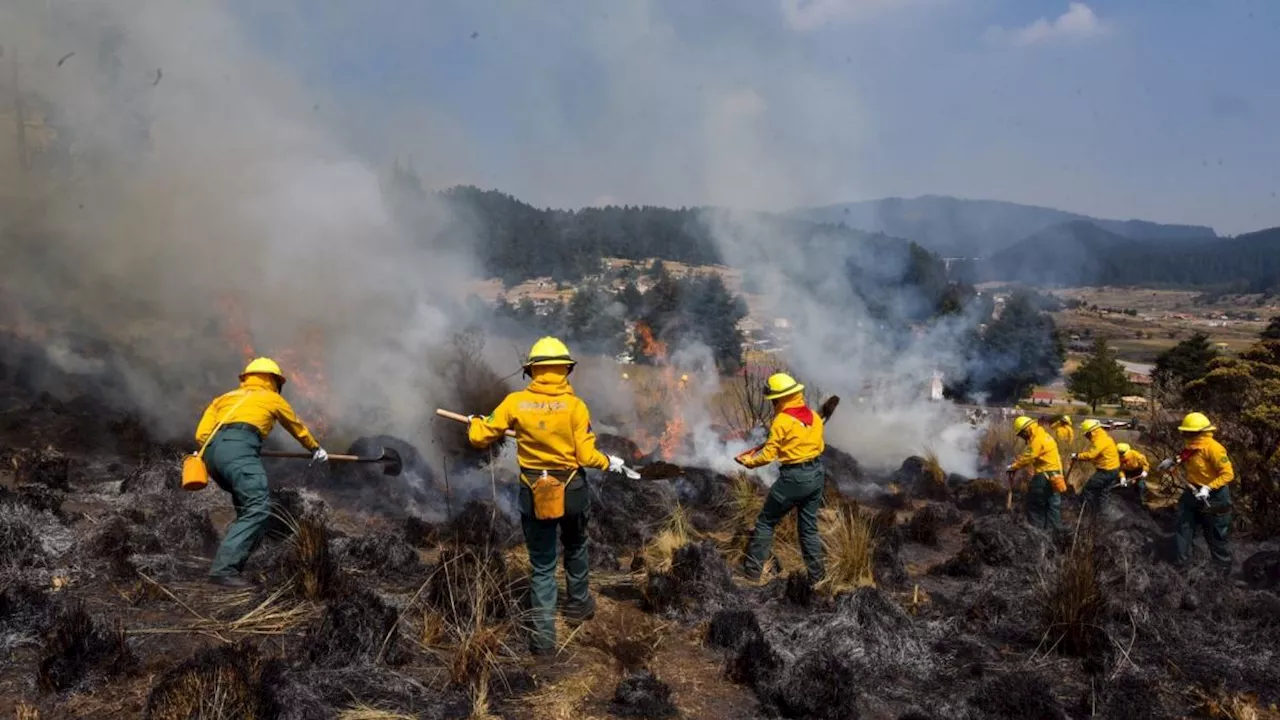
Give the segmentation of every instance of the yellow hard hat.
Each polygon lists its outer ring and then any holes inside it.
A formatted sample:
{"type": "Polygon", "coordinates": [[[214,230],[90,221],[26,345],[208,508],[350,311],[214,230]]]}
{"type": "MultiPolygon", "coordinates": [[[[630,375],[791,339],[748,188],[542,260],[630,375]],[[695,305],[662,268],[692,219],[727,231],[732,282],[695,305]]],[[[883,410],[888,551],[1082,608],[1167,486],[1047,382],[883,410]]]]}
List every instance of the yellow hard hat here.
{"type": "Polygon", "coordinates": [[[1080,430],[1084,433],[1087,434],[1099,428],[1101,424],[1098,420],[1090,418],[1083,421],[1080,426],[1080,430]]]}
{"type": "Polygon", "coordinates": [[[784,397],[800,392],[804,390],[804,385],[800,384],[792,377],[784,373],[775,373],[767,379],[765,390],[765,399],[770,400],[778,399],[784,397]]]}
{"type": "Polygon", "coordinates": [[[1117,443],[1117,449],[1118,453],[1122,455],[1130,451],[1131,447],[1128,443],[1117,443]]]}
{"type": "Polygon", "coordinates": [[[1207,432],[1216,430],[1206,415],[1199,412],[1191,412],[1184,417],[1181,424],[1178,428],[1179,431],[1191,433],[1207,432]]]}
{"type": "Polygon", "coordinates": [[[1020,434],[1035,422],[1032,418],[1025,416],[1019,416],[1013,420],[1013,429],[1016,434],[1020,434]]]}
{"type": "Polygon", "coordinates": [[[1059,418],[1058,422],[1069,426],[1072,424],[1072,418],[1068,415],[1063,415],[1059,418]]]}
{"type": "Polygon", "coordinates": [[[264,374],[271,375],[277,378],[281,386],[285,385],[286,379],[280,367],[274,360],[264,357],[259,357],[248,363],[248,364],[239,376],[241,380],[251,374],[264,374]]]}
{"type": "Polygon", "coordinates": [[[527,370],[532,366],[545,365],[567,365],[571,367],[577,363],[573,360],[566,345],[556,338],[547,336],[540,339],[532,346],[528,358],[523,367],[527,370]]]}

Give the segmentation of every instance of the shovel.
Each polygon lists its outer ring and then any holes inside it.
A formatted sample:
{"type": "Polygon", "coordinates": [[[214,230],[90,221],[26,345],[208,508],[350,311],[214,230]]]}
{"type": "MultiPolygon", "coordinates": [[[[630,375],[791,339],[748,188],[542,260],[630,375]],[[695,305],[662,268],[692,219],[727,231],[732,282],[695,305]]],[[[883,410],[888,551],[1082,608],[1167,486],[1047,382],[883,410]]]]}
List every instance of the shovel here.
{"type": "MultiPolygon", "coordinates": [[[[435,413],[441,417],[463,423],[468,423],[470,422],[467,416],[438,408],[435,413]]],[[[638,480],[642,477],[639,472],[631,468],[624,465],[622,469],[623,474],[629,479],[634,480],[638,480]]],[[[515,438],[516,434],[514,430],[508,428],[505,432],[505,436],[515,438]]]]}
{"type": "MultiPolygon", "coordinates": [[[[380,455],[373,457],[364,457],[353,455],[346,455],[332,454],[328,455],[328,461],[362,463],[383,463],[383,475],[398,476],[402,473],[402,459],[396,450],[384,447],[380,455]]],[[[263,457],[298,459],[312,459],[312,453],[294,452],[264,451],[259,454],[263,457]]]]}

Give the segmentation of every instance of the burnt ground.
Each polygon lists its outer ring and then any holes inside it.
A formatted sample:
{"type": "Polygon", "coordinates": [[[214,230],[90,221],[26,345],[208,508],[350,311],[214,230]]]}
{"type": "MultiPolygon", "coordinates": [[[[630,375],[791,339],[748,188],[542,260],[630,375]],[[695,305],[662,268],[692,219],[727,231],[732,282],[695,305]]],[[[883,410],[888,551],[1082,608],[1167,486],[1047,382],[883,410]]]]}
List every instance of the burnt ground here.
{"type": "Polygon", "coordinates": [[[1004,512],[1004,485],[980,480],[933,483],[907,477],[920,463],[908,463],[891,478],[895,490],[868,491],[855,460],[843,454],[831,458],[832,486],[858,491],[859,506],[833,492],[830,501],[863,518],[874,533],[874,587],[814,587],[794,573],[802,564],[785,527],[776,548],[780,571],[753,585],[731,572],[760,491],[698,468],[662,467],[640,482],[593,476],[593,585],[600,605],[593,621],[561,628],[561,654],[535,662],[524,650],[527,556],[519,545],[519,527],[487,501],[466,502],[442,523],[408,515],[403,508],[439,497],[429,478],[409,487],[371,472],[309,470],[283,461],[269,466],[282,519],[250,563],[258,589],[228,592],[203,583],[210,556],[231,515],[229,497],[214,488],[191,494],[177,489],[181,449],[152,441],[136,422],[87,400],[27,395],[0,376],[0,717],[83,718],[564,718],[618,717],[749,718],[1085,718],[1266,717],[1280,693],[1274,670],[1280,639],[1280,554],[1273,544],[1237,535],[1235,576],[1227,582],[1206,570],[1202,543],[1193,568],[1179,573],[1166,562],[1173,514],[1167,505],[1149,511],[1120,496],[1114,514],[1096,525],[1079,521],[1072,499],[1066,505],[1067,532],[1051,536],[1004,512]]]}

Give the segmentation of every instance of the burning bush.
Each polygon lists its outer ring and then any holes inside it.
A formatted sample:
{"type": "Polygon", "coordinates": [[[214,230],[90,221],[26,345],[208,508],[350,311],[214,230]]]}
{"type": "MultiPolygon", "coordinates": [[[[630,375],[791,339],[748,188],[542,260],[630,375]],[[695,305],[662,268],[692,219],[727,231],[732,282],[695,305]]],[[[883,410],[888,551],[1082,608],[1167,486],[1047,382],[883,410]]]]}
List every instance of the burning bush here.
{"type": "Polygon", "coordinates": [[[58,614],[45,637],[38,666],[38,678],[41,689],[47,692],[58,692],[85,689],[100,681],[131,672],[138,661],[128,646],[122,628],[111,631],[100,628],[80,605],[76,604],[58,614]]]}
{"type": "Polygon", "coordinates": [[[304,653],[309,662],[318,667],[333,668],[374,663],[384,659],[393,665],[398,658],[397,648],[398,634],[397,627],[398,613],[373,592],[360,587],[329,603],[319,623],[309,634],[304,642],[304,653]]]}
{"type": "Polygon", "coordinates": [[[617,685],[610,707],[611,714],[620,717],[662,719],[676,716],[678,711],[671,701],[671,689],[648,670],[644,670],[628,675],[617,685]]]}
{"type": "MultiPolygon", "coordinates": [[[[441,387],[449,387],[453,392],[452,402],[458,412],[484,414],[495,410],[510,391],[507,381],[488,365],[483,354],[485,342],[484,335],[477,329],[454,334],[450,344],[429,361],[434,372],[442,381],[441,387]]],[[[487,451],[477,451],[467,440],[466,428],[455,423],[436,422],[432,425],[433,445],[455,457],[476,461],[487,456],[487,451]]]]}
{"type": "Polygon", "coordinates": [[[194,717],[209,720],[264,720],[275,717],[275,709],[263,682],[264,669],[267,663],[254,645],[242,643],[234,646],[224,646],[203,650],[161,675],[151,688],[144,712],[144,720],[187,720],[194,717]]]}

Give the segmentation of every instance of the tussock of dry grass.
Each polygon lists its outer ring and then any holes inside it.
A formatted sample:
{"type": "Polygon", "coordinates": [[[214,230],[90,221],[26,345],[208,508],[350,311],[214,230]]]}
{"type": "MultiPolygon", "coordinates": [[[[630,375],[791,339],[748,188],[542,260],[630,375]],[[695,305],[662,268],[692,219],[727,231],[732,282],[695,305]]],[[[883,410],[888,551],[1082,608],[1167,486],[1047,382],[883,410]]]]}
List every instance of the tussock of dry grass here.
{"type": "Polygon", "coordinates": [[[283,518],[292,530],[290,541],[293,551],[291,558],[294,582],[303,598],[314,601],[320,600],[332,594],[338,581],[336,565],[330,553],[327,528],[322,520],[314,518],[297,519],[283,518]]]}
{"type": "Polygon", "coordinates": [[[849,504],[839,508],[824,529],[820,523],[826,555],[826,574],[815,587],[832,593],[856,588],[875,585],[873,570],[874,534],[871,519],[865,516],[856,505],[849,504]]]}
{"type": "Polygon", "coordinates": [[[415,720],[416,716],[381,710],[366,705],[360,704],[339,712],[337,716],[338,720],[415,720]]]}
{"type": "Polygon", "coordinates": [[[1011,423],[998,420],[991,420],[986,424],[979,440],[979,455],[993,467],[1000,467],[1013,457],[1020,441],[1013,431],[1011,423]]]}
{"type": "Polygon", "coordinates": [[[1256,695],[1249,693],[1232,693],[1220,686],[1211,690],[1205,689],[1192,690],[1192,700],[1195,704],[1196,716],[1216,720],[1274,720],[1280,717],[1280,713],[1273,708],[1265,708],[1260,705],[1256,695]]]}
{"type": "Polygon", "coordinates": [[[1054,573],[1041,586],[1039,596],[1046,629],[1046,640],[1050,647],[1056,647],[1065,653],[1077,656],[1087,656],[1100,650],[1106,639],[1101,627],[1106,604],[1099,569],[1093,532],[1076,535],[1070,550],[1062,557],[1054,573]]]}
{"type": "Polygon", "coordinates": [[[689,544],[696,537],[696,533],[683,507],[677,504],[676,508],[665,520],[661,529],[643,550],[643,555],[646,573],[670,572],[676,550],[689,544]]]}
{"type": "Polygon", "coordinates": [[[20,701],[15,708],[15,720],[40,720],[40,714],[39,710],[23,701],[20,701]]]}

